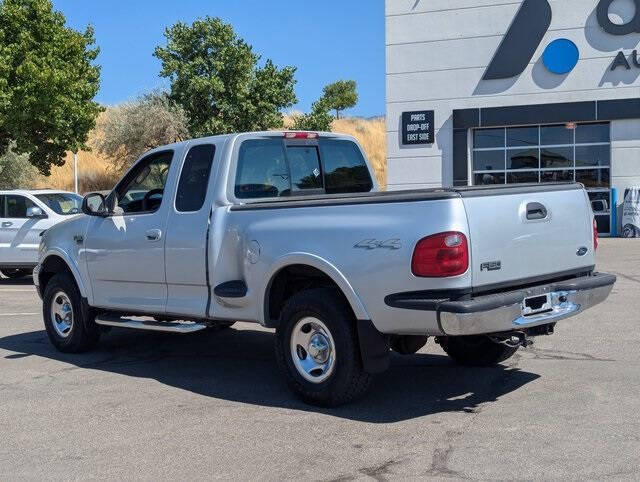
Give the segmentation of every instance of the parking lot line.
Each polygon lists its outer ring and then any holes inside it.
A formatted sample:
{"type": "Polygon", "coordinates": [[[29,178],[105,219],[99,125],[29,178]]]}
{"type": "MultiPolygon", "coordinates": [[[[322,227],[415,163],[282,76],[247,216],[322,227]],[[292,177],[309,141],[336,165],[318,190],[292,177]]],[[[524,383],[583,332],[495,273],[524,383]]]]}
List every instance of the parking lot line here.
{"type": "Polygon", "coordinates": [[[29,293],[37,291],[34,289],[0,289],[0,293],[3,292],[29,292],[29,293]]]}
{"type": "Polygon", "coordinates": [[[5,313],[7,314],[0,313],[0,317],[15,316],[33,316],[41,314],[39,313],[5,313]]]}

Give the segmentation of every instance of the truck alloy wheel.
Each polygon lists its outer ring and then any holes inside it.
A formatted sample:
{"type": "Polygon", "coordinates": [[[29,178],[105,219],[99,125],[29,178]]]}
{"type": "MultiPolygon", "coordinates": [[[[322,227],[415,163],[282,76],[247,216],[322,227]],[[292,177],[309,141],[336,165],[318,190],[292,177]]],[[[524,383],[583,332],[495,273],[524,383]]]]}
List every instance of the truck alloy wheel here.
{"type": "Polygon", "coordinates": [[[74,318],[73,313],[73,308],[70,300],[67,294],[62,291],[57,291],[51,299],[50,313],[52,326],[58,335],[63,338],[69,337],[73,329],[73,322],[74,318]]]}
{"type": "Polygon", "coordinates": [[[334,370],[336,357],[335,346],[332,335],[324,323],[315,317],[305,317],[298,322],[292,332],[290,345],[291,349],[291,356],[295,367],[301,376],[312,383],[321,383],[330,377],[334,370]]]}

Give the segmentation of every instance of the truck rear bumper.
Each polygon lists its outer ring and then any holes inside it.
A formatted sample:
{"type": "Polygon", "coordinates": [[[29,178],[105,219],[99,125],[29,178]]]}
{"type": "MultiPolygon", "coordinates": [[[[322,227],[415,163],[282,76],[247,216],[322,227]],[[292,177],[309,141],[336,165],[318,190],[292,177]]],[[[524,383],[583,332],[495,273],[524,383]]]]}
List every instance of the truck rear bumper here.
{"type": "Polygon", "coordinates": [[[548,284],[532,286],[517,290],[475,297],[471,299],[459,301],[419,299],[414,294],[409,298],[395,297],[392,307],[409,309],[420,309],[426,311],[436,311],[439,325],[443,334],[449,336],[461,336],[489,334],[522,330],[552,323],[574,316],[604,301],[609,296],[617,277],[604,273],[593,273],[591,275],[548,284]]]}

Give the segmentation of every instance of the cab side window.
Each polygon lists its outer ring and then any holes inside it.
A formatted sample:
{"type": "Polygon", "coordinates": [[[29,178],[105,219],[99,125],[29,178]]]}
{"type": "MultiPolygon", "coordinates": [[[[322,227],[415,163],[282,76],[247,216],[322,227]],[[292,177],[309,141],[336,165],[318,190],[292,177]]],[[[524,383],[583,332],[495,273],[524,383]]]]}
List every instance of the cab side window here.
{"type": "Polygon", "coordinates": [[[6,217],[5,212],[5,197],[4,195],[0,195],[0,218],[4,218],[6,217]]]}
{"type": "Polygon", "coordinates": [[[215,151],[215,146],[210,144],[205,144],[192,147],[187,154],[183,167],[176,196],[176,210],[180,212],[195,212],[200,210],[204,204],[207,192],[215,151]]]}
{"type": "Polygon", "coordinates": [[[6,195],[6,218],[15,218],[19,219],[23,218],[27,218],[27,209],[33,207],[37,205],[27,198],[23,196],[15,195],[6,195]]]}
{"type": "Polygon", "coordinates": [[[328,194],[343,193],[368,192],[373,188],[373,183],[365,160],[360,150],[355,143],[347,140],[333,139],[321,139],[320,144],[320,148],[323,162],[325,181],[325,189],[328,194]]]}
{"type": "Polygon", "coordinates": [[[160,207],[163,201],[164,191],[174,153],[171,150],[151,155],[142,160],[138,164],[127,176],[116,189],[118,205],[126,214],[147,214],[156,212],[160,207]]]}

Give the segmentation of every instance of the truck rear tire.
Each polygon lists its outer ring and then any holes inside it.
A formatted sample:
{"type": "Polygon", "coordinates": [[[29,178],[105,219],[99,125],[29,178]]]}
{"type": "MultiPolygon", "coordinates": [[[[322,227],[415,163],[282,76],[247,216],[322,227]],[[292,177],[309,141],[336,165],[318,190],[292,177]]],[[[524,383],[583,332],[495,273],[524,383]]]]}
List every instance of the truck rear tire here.
{"type": "Polygon", "coordinates": [[[51,278],[45,288],[43,296],[43,315],[45,327],[49,338],[54,347],[61,352],[68,353],[78,353],[85,352],[95,347],[100,337],[100,331],[93,318],[83,307],[80,293],[73,278],[65,273],[60,273],[51,278]]]}
{"type": "Polygon", "coordinates": [[[31,275],[34,271],[30,269],[2,269],[0,272],[6,277],[10,279],[17,279],[25,277],[31,275]]]}
{"type": "Polygon", "coordinates": [[[278,365],[290,389],[308,404],[328,407],[335,407],[352,401],[366,392],[373,377],[364,370],[361,356],[355,319],[348,305],[336,290],[323,288],[303,291],[293,295],[287,302],[282,312],[276,334],[275,352],[278,365]]]}
{"type": "Polygon", "coordinates": [[[442,337],[437,340],[448,356],[458,363],[467,366],[491,366],[505,361],[513,356],[517,351],[519,347],[512,347],[496,343],[484,336],[468,336],[464,337],[442,337]]]}

